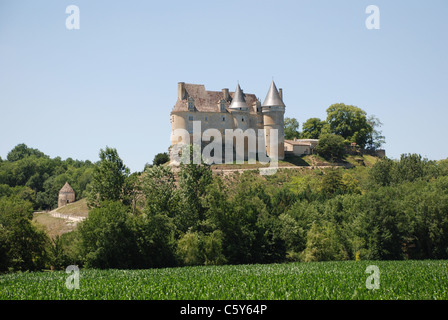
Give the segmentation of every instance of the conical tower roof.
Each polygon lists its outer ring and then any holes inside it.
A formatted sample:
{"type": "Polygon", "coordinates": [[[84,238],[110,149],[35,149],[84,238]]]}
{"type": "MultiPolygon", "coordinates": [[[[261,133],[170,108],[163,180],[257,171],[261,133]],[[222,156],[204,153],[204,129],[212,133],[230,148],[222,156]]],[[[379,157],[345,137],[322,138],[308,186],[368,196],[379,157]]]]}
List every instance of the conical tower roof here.
{"type": "Polygon", "coordinates": [[[268,92],[264,102],[263,101],[262,107],[275,106],[280,106],[285,107],[285,106],[282,100],[274,82],[273,80],[272,82],[268,92]]]}
{"type": "Polygon", "coordinates": [[[67,183],[69,182],[66,182],[64,186],[63,186],[59,192],[60,193],[74,193],[74,191],[72,187],[67,183]]]}
{"type": "Polygon", "coordinates": [[[239,85],[240,84],[238,84],[236,89],[231,103],[229,107],[229,109],[240,110],[246,110],[249,108],[245,100],[244,95],[239,85]]]}

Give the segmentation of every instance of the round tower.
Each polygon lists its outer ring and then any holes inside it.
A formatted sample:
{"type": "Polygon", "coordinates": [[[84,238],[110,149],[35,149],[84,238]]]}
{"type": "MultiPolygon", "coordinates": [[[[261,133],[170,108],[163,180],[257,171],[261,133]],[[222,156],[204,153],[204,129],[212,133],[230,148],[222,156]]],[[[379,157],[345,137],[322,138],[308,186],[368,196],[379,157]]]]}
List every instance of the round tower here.
{"type": "Polygon", "coordinates": [[[262,105],[262,110],[265,133],[266,152],[269,157],[274,156],[273,148],[277,148],[277,153],[279,161],[280,160],[284,159],[284,121],[285,105],[280,94],[276,87],[276,86],[273,80],[272,82],[264,102],[262,105]],[[271,142],[271,134],[273,129],[277,130],[278,136],[277,141],[271,142]]]}
{"type": "MultiPolygon", "coordinates": [[[[246,102],[243,92],[238,84],[232,99],[232,101],[228,109],[232,115],[233,121],[233,130],[240,129],[244,132],[249,128],[249,120],[250,122],[249,116],[250,112],[249,107],[246,102]]],[[[247,161],[248,151],[248,138],[245,136],[243,136],[244,149],[244,153],[243,158],[247,161]]],[[[238,152],[235,148],[238,139],[234,138],[234,145],[233,145],[236,155],[238,152]]]]}
{"type": "Polygon", "coordinates": [[[75,193],[71,186],[66,182],[59,192],[58,199],[58,208],[66,205],[70,203],[75,202],[75,193]]]}

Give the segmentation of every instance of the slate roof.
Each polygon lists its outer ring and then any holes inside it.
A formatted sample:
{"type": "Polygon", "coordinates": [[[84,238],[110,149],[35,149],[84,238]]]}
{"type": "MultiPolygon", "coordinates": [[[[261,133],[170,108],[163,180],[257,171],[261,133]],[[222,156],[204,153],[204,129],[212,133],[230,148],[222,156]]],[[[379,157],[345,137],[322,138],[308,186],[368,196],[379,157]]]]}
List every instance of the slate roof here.
{"type": "Polygon", "coordinates": [[[273,80],[270,87],[270,88],[264,101],[262,105],[263,107],[272,106],[280,106],[285,107],[285,106],[282,100],[274,82],[273,80]]]}
{"type": "MultiPolygon", "coordinates": [[[[180,100],[178,99],[172,111],[175,112],[188,111],[188,98],[191,97],[193,98],[196,111],[201,112],[220,112],[219,102],[224,98],[224,93],[221,91],[210,91],[206,90],[204,85],[200,84],[191,84],[185,83],[185,95],[184,99],[180,100]]],[[[250,108],[258,99],[255,94],[247,94],[243,93],[246,103],[250,108]]],[[[231,98],[232,100],[236,92],[229,92],[231,98]]],[[[226,103],[227,108],[230,105],[231,101],[226,103]]]]}

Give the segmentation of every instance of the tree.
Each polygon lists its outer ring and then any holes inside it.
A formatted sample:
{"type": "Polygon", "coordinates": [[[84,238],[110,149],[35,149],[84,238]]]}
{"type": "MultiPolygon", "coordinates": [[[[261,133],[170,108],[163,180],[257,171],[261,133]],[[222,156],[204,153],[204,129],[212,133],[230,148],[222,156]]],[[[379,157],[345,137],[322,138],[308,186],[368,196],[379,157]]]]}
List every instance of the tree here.
{"type": "Polygon", "coordinates": [[[284,121],[284,138],[288,140],[292,140],[295,138],[299,138],[300,134],[299,129],[299,122],[294,118],[290,118],[286,117],[284,121]]]}
{"type": "Polygon", "coordinates": [[[90,211],[87,219],[82,222],[79,228],[81,243],[80,245],[82,254],[85,258],[85,263],[86,267],[99,268],[129,268],[133,266],[137,250],[135,242],[135,232],[133,232],[128,208],[119,201],[104,201],[101,208],[95,208],[90,211]]]}
{"type": "Polygon", "coordinates": [[[303,124],[301,137],[304,139],[319,139],[322,130],[326,122],[318,118],[310,118],[303,124]]]}
{"type": "Polygon", "coordinates": [[[161,165],[170,161],[170,159],[168,153],[164,152],[166,153],[160,153],[156,154],[154,158],[153,163],[154,166],[161,165]]]}
{"type": "Polygon", "coordinates": [[[425,173],[425,169],[428,164],[428,159],[422,159],[421,155],[417,154],[401,154],[400,161],[395,164],[394,169],[392,175],[393,180],[397,183],[401,183],[405,181],[411,181],[411,182],[424,177],[425,173]]]}
{"type": "Polygon", "coordinates": [[[337,231],[337,227],[330,223],[327,222],[322,225],[314,223],[308,232],[307,237],[306,249],[303,252],[303,260],[306,262],[317,261],[348,260],[348,255],[340,239],[337,231]]]}
{"type": "Polygon", "coordinates": [[[321,189],[324,194],[328,196],[334,195],[334,194],[343,192],[344,186],[342,179],[342,174],[339,169],[332,170],[334,169],[327,170],[323,177],[321,183],[321,189]]]}
{"type": "Polygon", "coordinates": [[[164,267],[176,266],[176,241],[175,236],[177,231],[172,219],[166,215],[161,213],[153,213],[137,216],[133,216],[134,226],[132,229],[136,239],[137,252],[133,258],[134,262],[133,267],[143,268],[164,267]]]}
{"type": "Polygon", "coordinates": [[[49,158],[45,154],[40,151],[36,149],[30,148],[25,144],[23,144],[23,143],[16,146],[9,152],[7,156],[7,160],[12,162],[20,160],[30,156],[43,157],[49,158]]]}
{"type": "Polygon", "coordinates": [[[144,211],[147,214],[151,214],[153,215],[158,213],[166,215],[173,218],[177,218],[178,206],[180,201],[179,197],[179,193],[176,188],[176,183],[174,174],[170,166],[154,166],[150,168],[148,166],[144,172],[143,185],[143,190],[146,200],[144,211]]]}
{"type": "Polygon", "coordinates": [[[206,191],[207,187],[212,181],[212,172],[209,165],[189,163],[190,164],[181,164],[179,175],[179,190],[182,206],[182,213],[177,218],[180,231],[186,232],[189,228],[193,228],[193,232],[197,230],[201,223],[205,218],[206,209],[203,202],[202,198],[206,196],[206,191]]]}
{"type": "Polygon", "coordinates": [[[346,144],[344,139],[342,136],[333,134],[327,134],[322,136],[321,136],[315,150],[317,154],[325,158],[325,159],[333,161],[340,160],[344,157],[346,144]]]}
{"type": "Polygon", "coordinates": [[[381,187],[370,191],[358,199],[359,202],[358,207],[359,212],[354,221],[352,228],[354,232],[353,238],[363,239],[359,243],[363,243],[364,254],[366,259],[376,260],[381,259],[393,260],[398,259],[403,259],[403,244],[407,242],[411,232],[409,226],[411,217],[403,209],[401,192],[398,188],[390,187],[381,187]]]}
{"type": "Polygon", "coordinates": [[[37,229],[32,222],[32,204],[15,196],[0,198],[0,271],[5,271],[9,269],[18,270],[37,270],[45,267],[47,256],[46,247],[49,240],[45,233],[37,229]]]}
{"type": "Polygon", "coordinates": [[[394,169],[394,163],[395,162],[390,159],[386,158],[375,163],[369,172],[369,176],[372,182],[377,185],[382,186],[389,186],[392,180],[392,173],[394,169]]]}
{"type": "Polygon", "coordinates": [[[381,122],[378,118],[373,115],[372,115],[368,117],[367,121],[371,127],[372,129],[369,134],[367,140],[366,145],[366,149],[375,150],[380,148],[385,142],[385,137],[381,134],[383,133],[377,129],[382,126],[381,122]]]}
{"type": "Polygon", "coordinates": [[[203,264],[204,260],[201,248],[200,237],[199,232],[193,232],[189,230],[178,242],[177,252],[179,256],[185,265],[198,265],[203,264]]]}
{"type": "Polygon", "coordinates": [[[329,129],[331,133],[342,136],[345,139],[358,144],[363,149],[367,144],[372,135],[373,130],[372,123],[367,120],[366,113],[365,111],[355,106],[338,103],[330,106],[327,110],[327,122],[329,125],[329,129]]]}
{"type": "Polygon", "coordinates": [[[107,147],[100,150],[100,161],[96,165],[93,174],[88,200],[89,206],[99,206],[102,201],[121,201],[126,204],[129,204],[130,200],[128,196],[129,191],[126,183],[131,171],[125,165],[115,149],[107,147]]]}

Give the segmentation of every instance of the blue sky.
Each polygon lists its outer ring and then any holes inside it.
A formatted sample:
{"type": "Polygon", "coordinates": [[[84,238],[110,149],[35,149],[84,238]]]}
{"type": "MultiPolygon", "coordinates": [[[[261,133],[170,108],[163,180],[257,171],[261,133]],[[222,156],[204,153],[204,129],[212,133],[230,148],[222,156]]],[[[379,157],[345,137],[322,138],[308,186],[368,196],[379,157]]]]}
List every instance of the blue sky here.
{"type": "Polygon", "coordinates": [[[25,143],[51,156],[97,161],[100,148],[114,147],[132,171],[141,171],[146,163],[151,163],[155,154],[166,151],[170,143],[170,112],[177,99],[177,82],[204,84],[208,90],[235,89],[238,81],[245,92],[255,94],[263,101],[273,76],[278,88],[283,88],[286,109],[285,116],[297,118],[301,124],[311,117],[326,118],[326,110],[331,104],[342,102],[360,107],[383,122],[382,132],[386,137],[385,149],[388,157],[397,158],[403,153],[416,153],[433,160],[448,158],[448,22],[448,2],[444,0],[417,1],[349,0],[306,0],[148,1],[46,1],[0,0],[0,155],[3,159],[16,144],[25,143]],[[372,4],[380,8],[380,30],[369,30],[365,27],[366,7],[372,4]],[[80,30],[67,30],[65,8],[74,4],[80,9],[80,30]]]}

